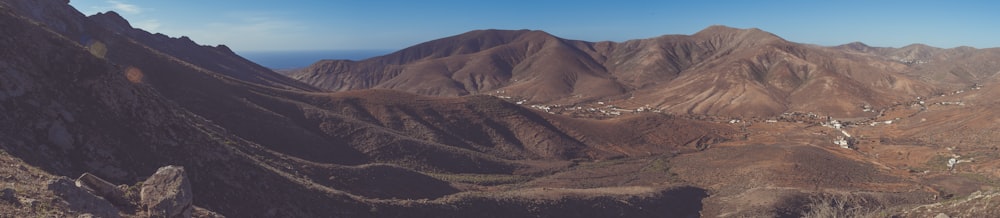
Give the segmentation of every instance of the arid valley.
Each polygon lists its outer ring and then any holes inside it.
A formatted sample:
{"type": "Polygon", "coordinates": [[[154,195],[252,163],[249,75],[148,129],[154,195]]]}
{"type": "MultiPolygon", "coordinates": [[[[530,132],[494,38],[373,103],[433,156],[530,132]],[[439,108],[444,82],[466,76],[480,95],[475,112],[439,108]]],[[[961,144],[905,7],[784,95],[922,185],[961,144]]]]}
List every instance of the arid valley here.
{"type": "Polygon", "coordinates": [[[359,60],[320,60],[305,68],[273,70],[245,59],[225,45],[205,46],[188,37],[170,36],[139,29],[115,11],[86,15],[62,0],[0,0],[0,217],[942,217],[996,217],[1000,212],[1000,97],[1000,48],[939,48],[917,43],[898,48],[870,46],[860,41],[831,47],[790,41],[766,30],[713,25],[691,35],[670,34],[651,38],[595,42],[563,38],[541,30],[475,30],[417,44],[385,55],[359,60]]]}

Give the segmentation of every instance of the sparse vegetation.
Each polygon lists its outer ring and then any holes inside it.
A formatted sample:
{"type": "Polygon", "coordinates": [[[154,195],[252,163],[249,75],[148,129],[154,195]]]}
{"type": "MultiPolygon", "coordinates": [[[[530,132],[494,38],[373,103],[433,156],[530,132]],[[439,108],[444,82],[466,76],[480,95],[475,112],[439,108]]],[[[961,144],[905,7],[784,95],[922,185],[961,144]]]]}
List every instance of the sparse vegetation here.
{"type": "Polygon", "coordinates": [[[515,175],[493,174],[457,174],[435,173],[428,173],[429,176],[448,182],[472,184],[487,186],[511,184],[521,183],[529,181],[532,179],[531,177],[515,175]]]}
{"type": "Polygon", "coordinates": [[[993,179],[986,175],[975,173],[959,173],[959,175],[966,178],[977,182],[986,185],[994,187],[1000,187],[1000,181],[993,179]]]}
{"type": "Polygon", "coordinates": [[[937,171],[946,171],[949,169],[947,168],[946,164],[951,157],[950,156],[942,155],[935,155],[935,156],[929,159],[925,164],[930,170],[937,171]]]}
{"type": "Polygon", "coordinates": [[[124,189],[125,198],[131,201],[132,202],[138,202],[140,198],[141,189],[144,181],[141,180],[130,186],[128,186],[124,189]]]}
{"type": "Polygon", "coordinates": [[[653,172],[670,173],[670,168],[669,161],[665,158],[657,158],[652,161],[644,168],[639,172],[643,173],[648,172],[653,172]]]}
{"type": "MultiPolygon", "coordinates": [[[[178,39],[133,29],[120,17],[108,13],[85,17],[61,1],[0,0],[0,30],[6,34],[0,47],[0,185],[12,186],[18,199],[0,203],[0,217],[65,217],[73,215],[69,196],[44,183],[54,177],[83,172],[103,175],[120,185],[164,163],[187,166],[195,203],[232,217],[408,217],[417,216],[440,217],[581,217],[740,216],[765,217],[781,212],[806,217],[888,217],[899,206],[933,203],[960,205],[996,196],[953,197],[986,186],[1000,187],[992,170],[997,168],[997,88],[989,87],[950,106],[927,107],[921,94],[947,95],[939,90],[966,82],[937,80],[995,80],[998,65],[977,59],[997,60],[1000,50],[960,49],[938,54],[938,49],[844,48],[797,44],[757,29],[739,29],[719,26],[691,36],[668,36],[622,42],[591,42],[565,40],[540,31],[487,30],[413,46],[409,50],[358,61],[321,61],[307,73],[310,81],[295,81],[243,59],[224,46],[202,46],[185,37],[178,39]],[[862,147],[846,151],[830,144],[830,136],[850,134],[865,140],[862,147]],[[907,57],[903,66],[882,56],[918,52],[932,58],[929,63],[907,57]],[[945,167],[952,154],[964,155],[954,172],[945,167]],[[854,117],[830,128],[822,126],[839,116],[854,117]],[[922,70],[960,69],[969,73],[941,74],[922,70]],[[331,86],[323,91],[306,83],[331,86]]],[[[127,207],[137,207],[143,181],[127,186],[93,186],[118,188],[104,199],[128,198],[127,207]]]]}
{"type": "Polygon", "coordinates": [[[801,216],[807,218],[881,218],[889,216],[889,212],[884,208],[880,206],[867,205],[862,205],[832,196],[825,196],[821,197],[816,197],[812,198],[811,204],[807,205],[807,212],[801,216]]]}
{"type": "Polygon", "coordinates": [[[669,159],[666,157],[660,157],[653,160],[647,165],[638,171],[640,174],[651,173],[655,173],[664,174],[667,178],[665,182],[669,182],[672,183],[677,182],[681,182],[682,180],[677,174],[671,171],[671,167],[669,159]]]}
{"type": "Polygon", "coordinates": [[[578,168],[588,169],[589,168],[598,168],[617,165],[630,161],[634,159],[618,157],[620,158],[616,158],[607,160],[603,160],[588,162],[583,162],[576,166],[578,168]]]}

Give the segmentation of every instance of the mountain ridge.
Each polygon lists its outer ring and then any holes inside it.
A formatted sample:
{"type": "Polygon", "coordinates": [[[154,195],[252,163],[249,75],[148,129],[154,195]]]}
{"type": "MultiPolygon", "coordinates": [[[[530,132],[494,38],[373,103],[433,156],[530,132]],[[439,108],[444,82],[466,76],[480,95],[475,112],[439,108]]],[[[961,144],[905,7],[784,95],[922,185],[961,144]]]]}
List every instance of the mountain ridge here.
{"type": "Polygon", "coordinates": [[[997,205],[980,192],[995,189],[1000,158],[997,152],[999,76],[992,72],[992,50],[909,48],[905,50],[861,51],[792,43],[760,30],[713,27],[698,36],[671,35],[624,42],[588,42],[562,39],[543,32],[486,30],[437,42],[446,49],[418,47],[393,57],[406,65],[382,66],[375,59],[343,64],[342,68],[361,67],[399,73],[371,78],[363,71],[341,77],[369,83],[333,93],[281,77],[230,52],[226,46],[200,46],[188,37],[174,38],[131,28],[113,12],[87,18],[61,0],[0,0],[0,30],[9,34],[0,43],[0,121],[0,217],[148,216],[145,205],[123,203],[155,169],[165,165],[185,167],[193,199],[179,208],[194,208],[196,217],[560,217],[696,217],[701,216],[798,217],[821,212],[890,215],[912,211],[983,216],[996,213],[959,211],[969,204],[997,205]],[[77,178],[107,181],[108,193],[73,184],[77,178]],[[890,53],[930,59],[910,61],[885,55],[890,53]],[[949,208],[912,206],[944,202],[949,208]],[[928,83],[936,74],[955,79],[928,83]],[[855,119],[831,117],[842,111],[855,119]],[[969,201],[947,200],[965,195],[969,201]],[[949,84],[961,89],[940,89],[949,84]]]}
{"type": "MultiPolygon", "coordinates": [[[[130,28],[113,13],[87,17],[79,13],[62,13],[73,8],[57,0],[26,1],[4,0],[0,2],[0,27],[10,29],[18,43],[6,39],[0,78],[3,128],[14,130],[0,133],[3,161],[12,156],[52,177],[91,174],[116,184],[132,184],[161,165],[186,166],[194,191],[194,205],[231,216],[363,216],[379,206],[382,215],[429,209],[435,214],[462,213],[442,208],[446,202],[469,201],[459,197],[429,203],[424,209],[405,202],[382,200],[435,198],[481,188],[470,182],[445,182],[440,175],[458,177],[464,174],[499,174],[517,178],[516,172],[544,172],[563,166],[572,158],[599,159],[648,154],[607,148],[607,142],[571,133],[576,129],[599,124],[569,125],[578,121],[522,108],[497,98],[476,95],[461,99],[422,98],[396,91],[376,93],[362,91],[360,96],[312,92],[317,89],[283,77],[235,56],[224,47],[200,46],[187,37],[173,38],[130,28]],[[59,31],[52,26],[80,27],[59,31]],[[421,100],[401,105],[399,99],[421,100]],[[269,198],[249,197],[259,193],[269,198]],[[470,127],[468,121],[483,124],[470,127]],[[282,202],[263,203],[275,199],[282,202]]],[[[660,152],[667,150],[695,150],[684,142],[702,138],[723,141],[730,128],[692,120],[700,126],[675,135],[664,132],[633,132],[627,141],[613,146],[660,152]],[[663,147],[646,146],[647,141],[662,142],[663,147]]],[[[47,202],[64,202],[60,194],[41,187],[36,191],[20,193],[47,202]]],[[[75,216],[88,212],[68,209],[65,204],[54,204],[53,216],[75,216]]],[[[3,213],[38,214],[2,202],[3,213]]],[[[476,201],[499,202],[503,199],[471,195],[476,201]]],[[[648,119],[687,124],[670,117],[658,116],[648,119]]],[[[17,182],[35,188],[45,182],[26,182],[18,177],[17,182]]],[[[141,216],[125,208],[122,214],[141,216]]],[[[612,203],[624,208],[635,207],[622,203],[612,203]]],[[[578,199],[583,203],[598,201],[591,199],[578,199]]],[[[653,122],[645,125],[670,126],[653,122]]]]}
{"type": "Polygon", "coordinates": [[[678,114],[699,114],[735,116],[771,116],[787,112],[819,112],[842,116],[859,116],[854,108],[863,105],[887,106],[913,96],[926,95],[939,89],[933,82],[906,73],[905,58],[869,57],[853,55],[847,51],[857,51],[878,56],[887,56],[907,51],[924,53],[937,50],[917,46],[882,52],[862,44],[852,50],[847,47],[819,47],[791,42],[771,33],[755,28],[741,29],[718,25],[708,27],[692,35],[670,35],[619,42],[589,42],[564,39],[539,31],[517,30],[477,30],[418,44],[387,55],[359,61],[322,60],[307,68],[287,74],[301,81],[332,91],[378,88],[394,89],[426,95],[457,96],[476,94],[499,93],[539,104],[591,104],[598,101],[624,101],[628,98],[641,98],[639,105],[648,104],[655,108],[678,114]],[[812,86],[827,87],[823,81],[839,81],[848,86],[834,89],[826,88],[828,93],[844,92],[836,103],[814,104],[806,101],[821,98],[821,94],[804,90],[816,90],[812,86]],[[724,81],[717,88],[731,87],[736,84],[747,85],[746,89],[728,94],[713,93],[704,85],[724,81]],[[758,102],[746,105],[734,104],[724,98],[743,98],[735,102],[758,102]],[[805,77],[812,70],[823,77],[805,77]]]}

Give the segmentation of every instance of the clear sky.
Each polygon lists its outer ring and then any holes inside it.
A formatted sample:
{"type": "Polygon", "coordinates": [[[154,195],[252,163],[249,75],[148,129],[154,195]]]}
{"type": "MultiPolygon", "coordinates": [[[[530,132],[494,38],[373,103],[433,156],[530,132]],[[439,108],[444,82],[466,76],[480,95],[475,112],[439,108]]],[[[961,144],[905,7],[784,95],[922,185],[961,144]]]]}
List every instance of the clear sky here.
{"type": "Polygon", "coordinates": [[[418,43],[478,29],[530,29],[543,30],[560,37],[590,41],[619,41],[652,37],[668,34],[692,34],[710,25],[718,24],[741,28],[757,27],[792,41],[830,46],[860,41],[873,46],[901,47],[913,43],[920,43],[947,48],[965,45],[979,48],[1000,47],[1000,1],[899,1],[877,0],[821,1],[803,0],[743,1],[669,1],[661,0],[619,1],[592,1],[516,0],[494,1],[462,0],[207,0],[72,0],[71,4],[86,15],[111,10],[119,12],[136,27],[177,37],[188,36],[197,42],[208,45],[225,44],[238,51],[401,49],[418,43]]]}

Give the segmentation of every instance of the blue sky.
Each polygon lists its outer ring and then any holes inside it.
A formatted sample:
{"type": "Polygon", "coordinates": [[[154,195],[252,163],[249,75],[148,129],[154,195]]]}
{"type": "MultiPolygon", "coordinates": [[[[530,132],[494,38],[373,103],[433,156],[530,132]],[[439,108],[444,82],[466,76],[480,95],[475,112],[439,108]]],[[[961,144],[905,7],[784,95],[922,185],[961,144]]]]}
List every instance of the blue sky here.
{"type": "Polygon", "coordinates": [[[111,10],[119,12],[136,27],[177,37],[188,36],[197,42],[208,45],[225,44],[237,51],[255,51],[399,49],[422,42],[478,29],[539,29],[560,37],[590,41],[619,41],[652,37],[668,34],[692,34],[708,26],[717,24],[741,28],[756,27],[773,33],[791,41],[831,46],[858,41],[874,46],[901,47],[915,42],[947,48],[965,45],[979,48],[1000,46],[1000,3],[993,1],[890,1],[886,0],[814,1],[805,0],[749,1],[598,1],[509,0],[503,1],[453,0],[296,0],[292,1],[238,0],[72,0],[71,4],[86,15],[111,10]]]}

